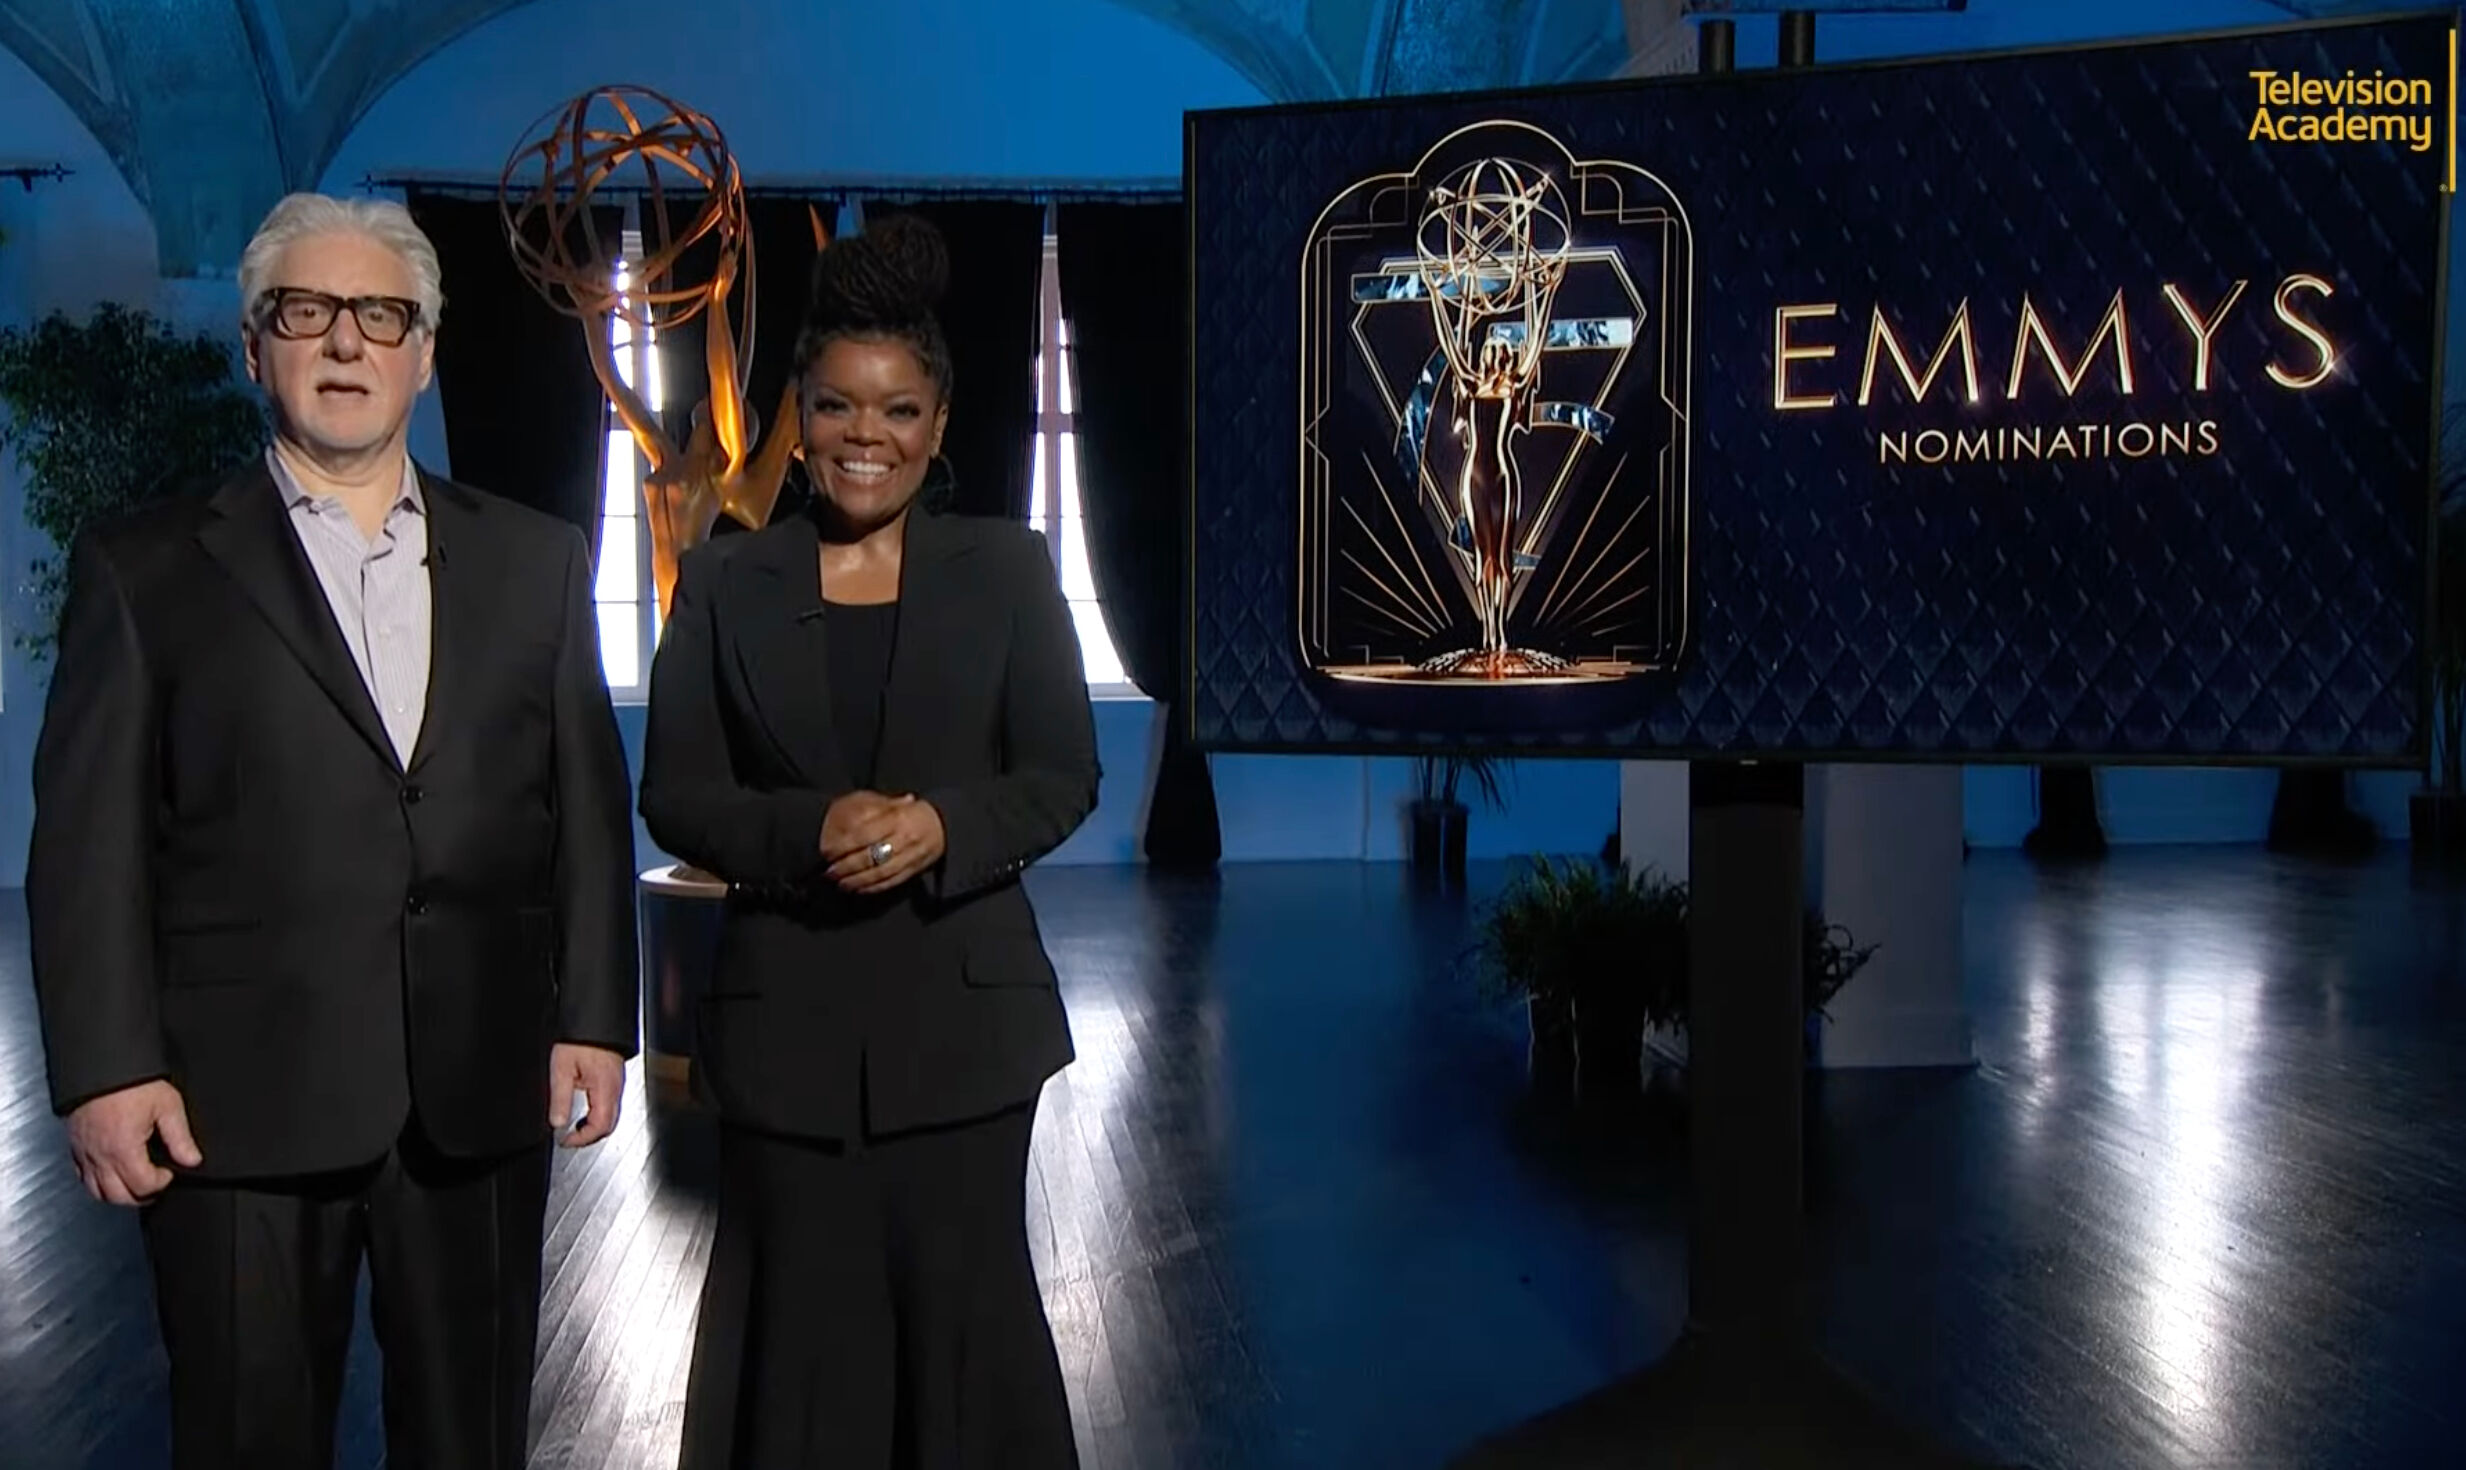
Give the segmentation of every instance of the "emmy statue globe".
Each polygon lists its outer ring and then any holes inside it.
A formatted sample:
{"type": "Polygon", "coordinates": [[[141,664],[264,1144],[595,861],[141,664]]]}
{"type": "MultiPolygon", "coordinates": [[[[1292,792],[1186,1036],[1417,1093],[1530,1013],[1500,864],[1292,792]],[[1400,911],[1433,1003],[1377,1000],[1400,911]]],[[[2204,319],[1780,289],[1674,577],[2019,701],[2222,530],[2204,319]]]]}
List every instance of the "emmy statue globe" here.
{"type": "MultiPolygon", "coordinates": [[[[793,383],[782,394],[766,437],[754,448],[758,419],[745,400],[750,355],[738,350],[738,333],[752,328],[755,266],[739,165],[710,117],[647,88],[614,85],[592,90],[549,110],[513,149],[500,179],[500,208],[509,245],[522,275],[551,307],[580,321],[600,386],[649,464],[643,487],[654,586],[663,619],[671,606],[679,557],[708,538],[722,513],[751,530],[766,525],[797,447],[793,383]],[[612,315],[655,337],[704,316],[708,396],[696,406],[687,442],[677,443],[619,368],[607,328],[612,315]],[[627,259],[599,222],[610,212],[593,206],[601,189],[617,194],[629,181],[639,194],[640,258],[627,259]],[[703,279],[685,279],[678,266],[687,252],[708,241],[716,259],[703,279]],[[691,213],[667,207],[671,195],[698,203],[691,213]]],[[[812,215],[816,244],[824,244],[823,226],[812,215]]]]}

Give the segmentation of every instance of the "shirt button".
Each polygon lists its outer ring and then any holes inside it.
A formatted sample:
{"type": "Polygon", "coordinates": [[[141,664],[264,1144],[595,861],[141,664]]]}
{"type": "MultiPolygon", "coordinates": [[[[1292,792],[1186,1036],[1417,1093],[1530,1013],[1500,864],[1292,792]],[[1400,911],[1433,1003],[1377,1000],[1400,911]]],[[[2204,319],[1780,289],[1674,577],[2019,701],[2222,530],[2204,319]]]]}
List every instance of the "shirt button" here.
{"type": "Polygon", "coordinates": [[[428,902],[424,895],[414,892],[407,897],[405,906],[406,912],[413,916],[417,916],[425,914],[428,908],[428,902]]]}

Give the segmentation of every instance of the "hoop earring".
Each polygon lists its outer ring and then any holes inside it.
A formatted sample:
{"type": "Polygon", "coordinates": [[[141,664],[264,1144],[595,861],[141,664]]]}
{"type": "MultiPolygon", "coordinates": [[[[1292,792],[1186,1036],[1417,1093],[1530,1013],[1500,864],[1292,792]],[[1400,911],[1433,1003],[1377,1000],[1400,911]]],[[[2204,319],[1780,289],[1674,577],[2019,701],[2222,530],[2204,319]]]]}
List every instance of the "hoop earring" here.
{"type": "Polygon", "coordinates": [[[925,476],[916,499],[930,511],[946,510],[956,494],[956,475],[948,459],[938,451],[930,458],[925,476]]]}

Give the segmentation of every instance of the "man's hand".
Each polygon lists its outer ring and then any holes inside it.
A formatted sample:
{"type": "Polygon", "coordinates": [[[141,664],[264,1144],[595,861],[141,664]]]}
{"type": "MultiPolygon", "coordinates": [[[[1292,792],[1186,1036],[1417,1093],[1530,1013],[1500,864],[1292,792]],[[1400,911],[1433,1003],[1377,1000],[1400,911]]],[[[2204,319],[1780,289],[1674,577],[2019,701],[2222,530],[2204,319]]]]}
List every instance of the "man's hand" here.
{"type": "Polygon", "coordinates": [[[158,1132],[170,1157],[183,1168],[196,1168],[204,1160],[190,1133],[182,1096],[169,1081],[155,1080],[109,1093],[83,1103],[70,1114],[67,1125],[71,1150],[80,1177],[91,1197],[121,1206],[140,1205],[169,1185],[175,1174],[153,1162],[147,1144],[158,1132]]]}
{"type": "Polygon", "coordinates": [[[577,1043],[556,1043],[551,1052],[548,1109],[551,1129],[566,1127],[572,1120],[574,1094],[581,1091],[587,1103],[586,1116],[561,1140],[564,1148],[584,1148],[606,1138],[618,1124],[625,1060],[615,1051],[577,1043]]]}
{"type": "Polygon", "coordinates": [[[868,895],[889,891],[930,868],[944,856],[945,834],[940,814],[932,804],[909,795],[889,799],[889,803],[846,825],[837,843],[830,841],[830,826],[826,821],[824,855],[830,863],[825,875],[851,894],[868,895]],[[888,853],[878,864],[875,859],[876,844],[888,842],[888,853]]]}

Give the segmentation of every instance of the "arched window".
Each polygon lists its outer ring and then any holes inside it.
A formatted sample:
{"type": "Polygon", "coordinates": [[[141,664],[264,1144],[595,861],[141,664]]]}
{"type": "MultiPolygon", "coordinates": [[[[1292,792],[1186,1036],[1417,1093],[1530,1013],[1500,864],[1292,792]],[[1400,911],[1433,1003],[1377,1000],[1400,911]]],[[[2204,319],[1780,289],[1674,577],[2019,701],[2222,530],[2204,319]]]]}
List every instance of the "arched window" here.
{"type": "MultiPolygon", "coordinates": [[[[639,450],[612,406],[607,407],[602,473],[603,495],[595,591],[603,669],[613,698],[634,703],[646,698],[651,657],[658,643],[658,608],[652,581],[649,538],[643,526],[641,479],[644,466],[639,450]]],[[[620,311],[609,318],[610,341],[620,377],[655,414],[663,408],[663,388],[654,331],[638,328],[620,311]]],[[[623,236],[623,254],[617,265],[617,290],[625,293],[630,281],[627,262],[640,256],[642,246],[639,233],[629,229],[623,236]]]]}
{"type": "Polygon", "coordinates": [[[1041,279],[1040,346],[1035,384],[1038,397],[1029,523],[1046,535],[1056,561],[1056,570],[1079,635],[1085,673],[1092,695],[1114,698],[1142,698],[1126,676],[1098,600],[1091,569],[1081,497],[1074,418],[1076,403],[1068,322],[1062,312],[1054,238],[1046,236],[1041,279]]]}
{"type": "MultiPolygon", "coordinates": [[[[1029,523],[1046,535],[1079,637],[1090,692],[1105,698],[1143,698],[1128,681],[1099,604],[1090,566],[1079,479],[1069,330],[1061,309],[1054,241],[1047,235],[1041,280],[1040,346],[1035,377],[1038,397],[1029,523]]],[[[642,461],[629,433],[611,408],[607,417],[600,547],[596,594],[603,665],[610,691],[619,699],[637,701],[646,696],[651,656],[657,645],[658,619],[641,498],[642,461]]],[[[655,413],[664,406],[654,333],[637,329],[620,314],[609,321],[610,340],[620,375],[655,413]]],[[[639,255],[642,247],[637,231],[623,236],[626,260],[639,255]]],[[[624,262],[619,262],[618,289],[627,285],[624,262]]]]}

